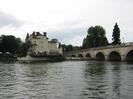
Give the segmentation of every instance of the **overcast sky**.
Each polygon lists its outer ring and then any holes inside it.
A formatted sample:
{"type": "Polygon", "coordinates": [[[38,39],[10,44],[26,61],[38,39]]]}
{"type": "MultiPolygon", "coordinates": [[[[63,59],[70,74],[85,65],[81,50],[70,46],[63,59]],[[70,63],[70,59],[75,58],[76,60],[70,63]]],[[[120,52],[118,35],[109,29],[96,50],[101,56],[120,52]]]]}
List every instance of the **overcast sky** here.
{"type": "Polygon", "coordinates": [[[14,35],[17,37],[22,37],[20,38],[24,40],[27,32],[32,33],[32,31],[34,31],[47,32],[49,38],[57,38],[61,43],[77,45],[81,45],[82,43],[83,38],[86,37],[87,33],[87,29],[91,26],[99,25],[103,26],[106,31],[106,35],[109,41],[111,42],[112,35],[112,31],[115,23],[117,22],[121,31],[121,38],[125,37],[124,38],[124,42],[129,42],[133,41],[133,0],[0,0],[0,35],[4,34],[7,35],[14,35]]]}

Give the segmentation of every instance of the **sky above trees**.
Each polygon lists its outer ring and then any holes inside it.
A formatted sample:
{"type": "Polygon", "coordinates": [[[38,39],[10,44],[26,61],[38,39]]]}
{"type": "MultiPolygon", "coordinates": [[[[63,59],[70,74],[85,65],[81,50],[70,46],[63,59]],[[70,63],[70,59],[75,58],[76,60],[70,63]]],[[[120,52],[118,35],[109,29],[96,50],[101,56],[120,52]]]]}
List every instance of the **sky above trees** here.
{"type": "Polygon", "coordinates": [[[84,37],[87,35],[87,30],[90,26],[101,25],[106,31],[106,35],[109,41],[110,42],[111,42],[113,29],[114,24],[117,22],[121,31],[121,40],[124,36],[124,41],[127,42],[132,41],[133,37],[133,15],[132,11],[133,7],[133,0],[0,0],[0,35],[4,34],[5,35],[14,35],[24,40],[28,31],[30,33],[33,31],[48,32],[48,37],[51,38],[57,38],[62,43],[77,45],[81,45],[84,37]]]}

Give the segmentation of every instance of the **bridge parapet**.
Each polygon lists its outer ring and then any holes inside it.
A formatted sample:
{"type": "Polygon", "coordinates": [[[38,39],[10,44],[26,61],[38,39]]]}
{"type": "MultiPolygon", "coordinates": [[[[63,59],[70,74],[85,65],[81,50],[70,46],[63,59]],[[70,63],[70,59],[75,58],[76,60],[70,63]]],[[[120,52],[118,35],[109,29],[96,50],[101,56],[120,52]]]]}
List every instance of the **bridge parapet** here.
{"type": "Polygon", "coordinates": [[[82,52],[80,53],[88,51],[100,50],[105,49],[117,48],[126,47],[133,46],[133,42],[126,42],[128,43],[124,43],[117,45],[111,45],[99,47],[91,48],[78,50],[65,53],[66,54],[73,53],[77,53],[82,52]]]}
{"type": "MultiPolygon", "coordinates": [[[[81,57],[91,59],[89,58],[93,59],[97,59],[95,58],[100,57],[99,60],[101,57],[105,57],[102,59],[108,60],[109,58],[109,56],[110,54],[117,55],[119,54],[121,58],[121,60],[125,60],[129,52],[130,56],[130,60],[131,58],[133,61],[133,42],[126,42],[128,43],[124,43],[119,45],[113,45],[105,46],[94,48],[85,49],[73,51],[65,53],[64,52],[64,56],[69,57],[81,57]]],[[[114,59],[116,56],[113,56],[114,59]]]]}

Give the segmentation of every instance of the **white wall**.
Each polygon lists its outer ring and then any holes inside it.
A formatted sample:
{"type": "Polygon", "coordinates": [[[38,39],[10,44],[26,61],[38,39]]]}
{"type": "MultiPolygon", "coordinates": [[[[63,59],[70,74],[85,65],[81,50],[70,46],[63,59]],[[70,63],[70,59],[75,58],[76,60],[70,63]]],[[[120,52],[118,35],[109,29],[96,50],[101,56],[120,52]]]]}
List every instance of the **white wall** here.
{"type": "Polygon", "coordinates": [[[62,48],[58,48],[57,45],[57,43],[54,43],[48,42],[48,40],[46,36],[38,36],[35,38],[30,37],[29,39],[34,46],[32,48],[33,52],[37,53],[40,52],[40,53],[45,52],[48,54],[53,54],[51,53],[56,54],[62,54],[62,48]]]}

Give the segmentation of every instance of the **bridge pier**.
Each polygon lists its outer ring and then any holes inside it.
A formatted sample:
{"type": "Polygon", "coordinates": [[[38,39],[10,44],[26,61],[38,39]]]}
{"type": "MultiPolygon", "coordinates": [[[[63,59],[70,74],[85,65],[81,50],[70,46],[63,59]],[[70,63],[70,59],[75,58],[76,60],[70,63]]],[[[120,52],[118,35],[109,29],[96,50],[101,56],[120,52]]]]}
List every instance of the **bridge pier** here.
{"type": "Polygon", "coordinates": [[[108,55],[105,55],[105,61],[108,61],[108,55]]]}
{"type": "Polygon", "coordinates": [[[103,47],[92,48],[80,50],[67,53],[66,56],[71,57],[75,57],[84,59],[83,58],[90,60],[89,59],[99,60],[112,61],[128,61],[126,60],[131,61],[133,61],[133,43],[124,43],[126,44],[118,45],[111,45],[103,47]]]}
{"type": "Polygon", "coordinates": [[[126,61],[126,55],[121,55],[121,61],[126,61]]]}

